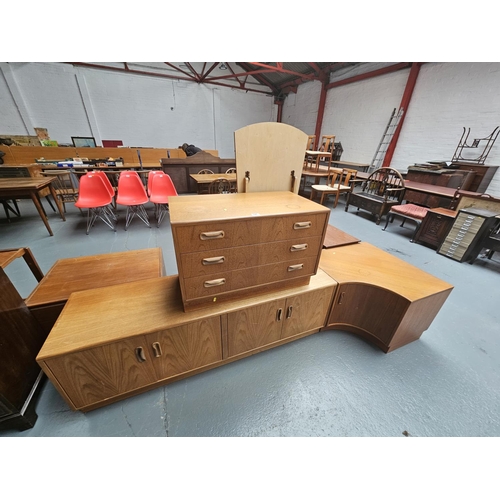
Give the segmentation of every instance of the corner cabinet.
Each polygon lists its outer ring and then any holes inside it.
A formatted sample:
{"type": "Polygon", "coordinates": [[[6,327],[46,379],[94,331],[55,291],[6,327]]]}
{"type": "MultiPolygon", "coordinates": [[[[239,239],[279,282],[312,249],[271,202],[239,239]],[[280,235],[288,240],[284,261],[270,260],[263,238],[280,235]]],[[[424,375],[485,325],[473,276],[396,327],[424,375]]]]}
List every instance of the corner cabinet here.
{"type": "Polygon", "coordinates": [[[57,389],[72,409],[87,411],[236,360],[319,331],[325,324],[337,283],[320,270],[307,284],[282,291],[263,293],[256,297],[228,301],[195,311],[184,312],[180,294],[178,276],[169,276],[73,293],[70,297],[38,356],[37,361],[57,389]]]}
{"type": "Polygon", "coordinates": [[[338,285],[325,329],[345,330],[359,335],[373,343],[385,352],[389,352],[418,339],[431,324],[452,290],[453,286],[367,243],[362,243],[322,251],[320,267],[337,281],[338,285]]]}

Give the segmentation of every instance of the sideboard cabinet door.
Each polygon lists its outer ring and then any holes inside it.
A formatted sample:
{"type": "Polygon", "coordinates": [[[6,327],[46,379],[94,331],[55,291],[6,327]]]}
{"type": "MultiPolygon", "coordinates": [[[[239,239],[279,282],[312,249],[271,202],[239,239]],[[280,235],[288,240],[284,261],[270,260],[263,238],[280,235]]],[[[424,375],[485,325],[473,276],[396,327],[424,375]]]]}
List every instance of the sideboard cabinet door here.
{"type": "Polygon", "coordinates": [[[107,399],[148,385],[157,381],[151,355],[148,351],[146,337],[140,336],[77,352],[66,354],[62,356],[45,360],[46,365],[55,377],[59,385],[63,387],[66,395],[76,409],[85,407],[107,399]]]}
{"type": "Polygon", "coordinates": [[[342,284],[339,288],[328,321],[328,327],[337,326],[339,330],[343,325],[348,332],[352,326],[357,332],[363,335],[374,336],[384,344],[388,346],[403,317],[408,305],[408,301],[394,292],[376,286],[360,283],[362,284],[342,284]]]}
{"type": "Polygon", "coordinates": [[[146,336],[147,345],[150,350],[158,380],[164,379],[218,362],[222,360],[222,346],[220,316],[215,316],[155,333],[146,336]]]}
{"type": "Polygon", "coordinates": [[[242,309],[228,314],[227,322],[228,328],[228,357],[235,356],[243,353],[272,343],[280,340],[285,311],[285,299],[269,301],[263,304],[242,309]]]}
{"type": "Polygon", "coordinates": [[[318,330],[325,326],[328,313],[331,303],[334,288],[323,289],[287,298],[285,309],[285,318],[283,324],[281,339],[295,336],[313,330],[318,330]]]}

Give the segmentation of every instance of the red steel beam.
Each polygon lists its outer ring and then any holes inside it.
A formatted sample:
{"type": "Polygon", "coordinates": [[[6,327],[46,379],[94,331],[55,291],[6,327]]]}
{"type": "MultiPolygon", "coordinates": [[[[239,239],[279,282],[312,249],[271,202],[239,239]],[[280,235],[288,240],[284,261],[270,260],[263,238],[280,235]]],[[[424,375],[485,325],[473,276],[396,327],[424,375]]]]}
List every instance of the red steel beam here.
{"type": "Polygon", "coordinates": [[[335,82],[329,83],[327,86],[327,90],[336,87],[344,85],[371,78],[410,67],[411,63],[399,63],[369,72],[335,82]]]}
{"type": "Polygon", "coordinates": [[[398,140],[409,105],[422,63],[416,63],[412,63],[410,72],[402,98],[400,106],[403,110],[403,113],[397,126],[395,132],[387,149],[382,166],[385,167],[389,167],[391,163],[393,155],[397,145],[398,140]]]}
{"type": "Polygon", "coordinates": [[[303,78],[311,80],[312,79],[316,79],[318,78],[314,75],[307,75],[288,70],[285,69],[281,67],[277,67],[257,62],[250,62],[250,64],[275,71],[276,72],[285,73],[294,75],[299,76],[303,78]]]}
{"type": "Polygon", "coordinates": [[[315,148],[319,143],[321,130],[326,100],[327,90],[327,86],[325,81],[323,81],[322,84],[318,109],[317,119],[316,123],[315,132],[316,137],[315,142],[315,148]]]}

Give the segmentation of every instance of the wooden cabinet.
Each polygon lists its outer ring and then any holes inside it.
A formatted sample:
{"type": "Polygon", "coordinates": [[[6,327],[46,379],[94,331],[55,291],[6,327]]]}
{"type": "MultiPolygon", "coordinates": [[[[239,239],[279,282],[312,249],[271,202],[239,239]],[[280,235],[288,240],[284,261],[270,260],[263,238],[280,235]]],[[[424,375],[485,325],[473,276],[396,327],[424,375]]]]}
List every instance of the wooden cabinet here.
{"type": "Polygon", "coordinates": [[[481,241],[499,221],[496,217],[500,213],[481,209],[474,208],[460,209],[454,223],[439,249],[438,253],[457,261],[462,262],[475,259],[481,249],[481,241]]]}
{"type": "Polygon", "coordinates": [[[35,358],[46,337],[41,327],[26,306],[23,300],[5,273],[2,267],[0,267],[0,349],[1,356],[0,377],[0,428],[15,428],[23,430],[33,427],[37,417],[34,407],[35,396],[40,388],[43,374],[36,362],[35,358]]]}
{"type": "Polygon", "coordinates": [[[274,300],[264,304],[236,311],[227,315],[228,347],[228,357],[234,356],[289,338],[311,332],[317,331],[325,325],[327,315],[331,304],[333,288],[318,290],[278,300],[274,300]]]}
{"type": "Polygon", "coordinates": [[[170,200],[170,215],[183,301],[186,310],[223,300],[257,293],[270,287],[277,289],[307,284],[310,278],[317,270],[322,244],[328,223],[329,209],[290,192],[264,192],[256,193],[213,195],[207,197],[191,196],[175,197],[170,200]]]}
{"type": "Polygon", "coordinates": [[[320,267],[339,283],[337,288],[326,328],[349,331],[357,334],[372,342],[385,352],[389,352],[418,339],[430,325],[451,292],[453,286],[367,243],[362,242],[354,245],[323,250],[320,263],[320,267]]]}
{"type": "Polygon", "coordinates": [[[457,214],[457,211],[444,208],[436,208],[428,211],[420,226],[419,230],[414,238],[415,242],[422,243],[436,250],[441,245],[453,223],[457,214]]]}
{"type": "Polygon", "coordinates": [[[498,166],[482,165],[475,163],[465,162],[453,162],[451,167],[458,169],[458,170],[473,171],[475,174],[471,184],[467,189],[474,192],[483,193],[486,191],[498,168],[498,166]]]}
{"type": "Polygon", "coordinates": [[[325,324],[336,284],[334,280],[320,270],[308,284],[283,291],[262,293],[257,296],[232,300],[199,310],[184,312],[180,294],[178,276],[168,276],[72,293],[36,360],[72,409],[87,411],[176,380],[181,379],[255,353],[319,331],[325,324]]]}

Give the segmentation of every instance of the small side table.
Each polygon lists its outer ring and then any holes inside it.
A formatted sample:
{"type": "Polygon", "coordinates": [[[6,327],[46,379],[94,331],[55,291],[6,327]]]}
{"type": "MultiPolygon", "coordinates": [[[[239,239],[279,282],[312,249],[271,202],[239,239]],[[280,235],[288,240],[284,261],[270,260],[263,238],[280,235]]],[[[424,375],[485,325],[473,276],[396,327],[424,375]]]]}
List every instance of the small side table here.
{"type": "Polygon", "coordinates": [[[436,250],[439,248],[452,226],[458,212],[457,211],[444,208],[435,208],[429,210],[422,222],[419,229],[414,238],[414,241],[418,243],[422,243],[436,250]]]}

